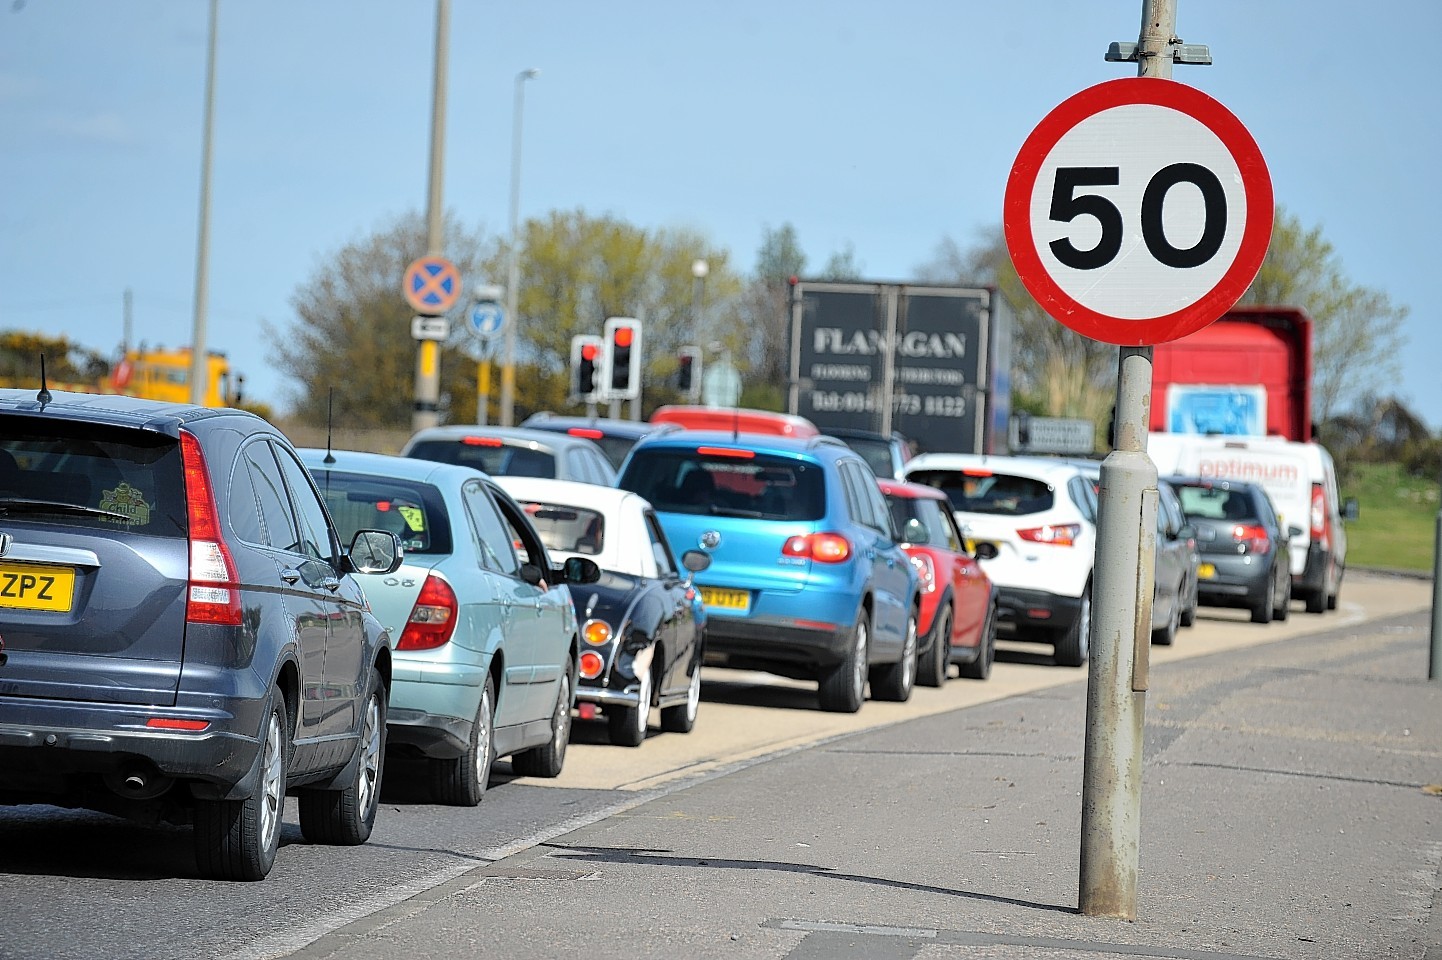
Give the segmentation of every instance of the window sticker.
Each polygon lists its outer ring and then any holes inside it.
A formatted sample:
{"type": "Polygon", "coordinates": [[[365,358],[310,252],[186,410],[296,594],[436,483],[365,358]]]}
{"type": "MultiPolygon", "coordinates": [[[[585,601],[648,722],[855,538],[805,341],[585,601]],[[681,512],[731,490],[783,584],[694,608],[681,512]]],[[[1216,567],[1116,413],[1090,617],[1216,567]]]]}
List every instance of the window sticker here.
{"type": "Polygon", "coordinates": [[[132,525],[144,525],[149,523],[152,506],[146,503],[141,491],[123,480],[115,489],[102,492],[99,508],[112,513],[120,514],[128,518],[122,522],[132,525]]]}

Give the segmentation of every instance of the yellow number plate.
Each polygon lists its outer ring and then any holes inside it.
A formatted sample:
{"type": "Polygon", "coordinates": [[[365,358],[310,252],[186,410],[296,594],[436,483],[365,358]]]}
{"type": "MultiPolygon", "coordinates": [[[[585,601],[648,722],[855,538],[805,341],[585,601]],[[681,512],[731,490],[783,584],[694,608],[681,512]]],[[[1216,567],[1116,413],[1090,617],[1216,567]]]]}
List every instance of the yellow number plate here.
{"type": "Polygon", "coordinates": [[[73,569],[64,567],[6,563],[0,565],[0,607],[19,609],[65,612],[72,608],[75,574],[73,569]]]}
{"type": "Polygon", "coordinates": [[[741,590],[701,587],[702,600],[706,606],[720,609],[740,611],[744,612],[749,609],[750,596],[748,591],[741,590]]]}
{"type": "Polygon", "coordinates": [[[1198,569],[1198,577],[1202,579],[1210,579],[1216,577],[1216,570],[1214,565],[1210,563],[1200,563],[1198,569]]]}

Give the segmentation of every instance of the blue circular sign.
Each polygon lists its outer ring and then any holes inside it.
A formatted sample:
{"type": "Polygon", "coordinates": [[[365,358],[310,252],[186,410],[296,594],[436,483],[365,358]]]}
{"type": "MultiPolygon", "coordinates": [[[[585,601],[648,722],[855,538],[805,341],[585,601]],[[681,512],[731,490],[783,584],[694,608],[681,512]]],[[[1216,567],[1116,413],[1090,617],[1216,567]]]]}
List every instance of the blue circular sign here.
{"type": "Polygon", "coordinates": [[[474,305],[470,315],[470,322],[475,333],[482,338],[487,338],[500,332],[504,325],[504,314],[501,306],[493,302],[480,302],[474,305]]]}

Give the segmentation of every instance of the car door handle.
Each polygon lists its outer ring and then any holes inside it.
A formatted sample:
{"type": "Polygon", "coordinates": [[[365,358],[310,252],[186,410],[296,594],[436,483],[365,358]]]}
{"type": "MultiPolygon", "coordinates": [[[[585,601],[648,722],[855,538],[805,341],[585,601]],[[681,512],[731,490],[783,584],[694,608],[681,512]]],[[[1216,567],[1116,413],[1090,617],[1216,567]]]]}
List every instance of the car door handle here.
{"type": "Polygon", "coordinates": [[[339,590],[342,581],[337,577],[333,576],[326,576],[318,583],[321,588],[333,593],[339,590]]]}
{"type": "Polygon", "coordinates": [[[300,572],[292,568],[286,568],[281,571],[280,576],[282,580],[288,584],[293,585],[300,580],[300,572]]]}

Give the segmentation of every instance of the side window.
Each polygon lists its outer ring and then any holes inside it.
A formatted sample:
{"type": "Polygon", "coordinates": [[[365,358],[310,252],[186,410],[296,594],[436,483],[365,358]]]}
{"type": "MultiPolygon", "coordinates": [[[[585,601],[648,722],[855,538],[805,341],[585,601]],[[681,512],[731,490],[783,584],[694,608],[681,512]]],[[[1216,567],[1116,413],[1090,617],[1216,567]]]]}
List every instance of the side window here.
{"type": "Polygon", "coordinates": [[[589,463],[583,455],[583,450],[573,448],[566,451],[566,466],[571,478],[585,482],[593,482],[592,472],[589,463]]]}
{"type": "Polygon", "coordinates": [[[652,551],[656,561],[659,576],[663,578],[679,576],[678,569],[666,539],[654,514],[650,511],[646,511],[644,515],[652,551]]]}
{"type": "Polygon", "coordinates": [[[316,560],[330,560],[335,554],[336,550],[330,533],[331,525],[323,504],[311,484],[306,470],[287,450],[276,448],[275,453],[293,497],[302,527],[301,552],[316,560]]]}
{"type": "Polygon", "coordinates": [[[242,455],[235,460],[232,472],[228,510],[231,527],[242,541],[265,545],[267,542],[249,459],[242,455]]]}
{"type": "Polygon", "coordinates": [[[301,539],[285,488],[280,469],[268,442],[258,441],[249,444],[244,448],[241,458],[248,466],[256,502],[259,506],[263,529],[262,538],[256,542],[298,553],[301,539]]]}
{"type": "Polygon", "coordinates": [[[845,496],[848,514],[853,522],[865,525],[870,525],[868,518],[869,512],[864,505],[853,474],[844,463],[839,472],[845,496]]]}
{"type": "Polygon", "coordinates": [[[898,538],[873,473],[862,463],[848,462],[845,466],[850,472],[857,489],[857,495],[862,503],[862,517],[864,522],[883,535],[894,541],[898,538]]]}
{"type": "Polygon", "coordinates": [[[956,523],[954,516],[946,503],[938,503],[938,513],[940,517],[941,530],[948,549],[958,553],[965,552],[964,540],[956,523]]]}
{"type": "Polygon", "coordinates": [[[510,576],[519,576],[520,563],[516,556],[509,532],[497,510],[496,506],[480,480],[466,482],[463,491],[464,500],[480,545],[480,551],[484,565],[489,569],[510,576]]]}
{"type": "Polygon", "coordinates": [[[549,560],[544,545],[522,509],[504,493],[496,489],[491,492],[502,520],[506,525],[508,537],[522,553],[521,562],[533,564],[545,572],[549,567],[549,560]]]}
{"type": "Polygon", "coordinates": [[[609,461],[602,453],[588,452],[593,461],[597,483],[606,486],[614,486],[615,480],[615,472],[609,461]]]}

